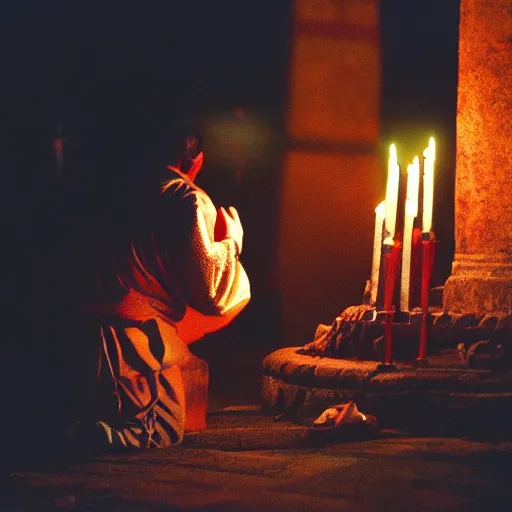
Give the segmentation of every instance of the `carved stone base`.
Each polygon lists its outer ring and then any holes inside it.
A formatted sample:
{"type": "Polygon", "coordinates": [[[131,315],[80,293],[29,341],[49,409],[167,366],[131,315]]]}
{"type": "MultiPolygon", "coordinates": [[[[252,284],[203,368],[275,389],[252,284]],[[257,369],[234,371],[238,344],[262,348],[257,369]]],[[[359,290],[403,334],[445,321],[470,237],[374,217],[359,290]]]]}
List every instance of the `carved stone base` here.
{"type": "MultiPolygon", "coordinates": [[[[512,314],[504,312],[483,314],[465,313],[446,313],[440,308],[430,308],[427,320],[428,336],[427,352],[428,358],[435,357],[439,364],[439,358],[446,359],[447,366],[485,366],[489,369],[507,368],[512,369],[512,314]],[[479,348],[473,352],[478,344],[479,348]],[[481,344],[486,341],[486,346],[481,344]]],[[[384,327],[386,313],[363,305],[349,307],[329,326],[319,325],[314,340],[298,350],[306,355],[365,361],[383,361],[385,344],[384,327]]],[[[421,309],[417,308],[409,313],[396,312],[393,319],[393,349],[392,358],[396,361],[415,361],[418,356],[422,314],[421,309]]]]}
{"type": "Polygon", "coordinates": [[[448,312],[459,313],[468,313],[480,315],[491,313],[510,313],[512,309],[512,257],[504,255],[491,257],[487,255],[474,255],[456,254],[452,270],[452,274],[446,282],[443,291],[443,309],[448,312]]]}
{"type": "Polygon", "coordinates": [[[510,434],[512,430],[512,373],[447,367],[436,367],[436,363],[427,368],[418,368],[408,364],[397,364],[394,372],[379,371],[379,362],[365,361],[354,361],[324,357],[316,357],[300,354],[300,347],[287,347],[268,354],[263,362],[262,396],[264,409],[268,414],[293,418],[314,418],[328,407],[354,400],[360,410],[376,416],[381,427],[428,430],[444,428],[451,432],[468,432],[481,430],[489,434],[493,430],[510,434]]]}

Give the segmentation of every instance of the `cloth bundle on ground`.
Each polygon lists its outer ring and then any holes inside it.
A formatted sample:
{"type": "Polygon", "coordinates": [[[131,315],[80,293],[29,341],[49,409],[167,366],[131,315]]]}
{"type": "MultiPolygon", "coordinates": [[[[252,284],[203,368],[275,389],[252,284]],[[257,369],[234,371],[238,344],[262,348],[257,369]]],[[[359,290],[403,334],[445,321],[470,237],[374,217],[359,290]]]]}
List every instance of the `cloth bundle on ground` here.
{"type": "Polygon", "coordinates": [[[335,405],[326,409],[320,416],[313,421],[308,437],[310,441],[317,442],[329,442],[358,440],[372,438],[376,437],[379,432],[377,418],[373,415],[361,413],[353,400],[346,403],[335,405]]]}

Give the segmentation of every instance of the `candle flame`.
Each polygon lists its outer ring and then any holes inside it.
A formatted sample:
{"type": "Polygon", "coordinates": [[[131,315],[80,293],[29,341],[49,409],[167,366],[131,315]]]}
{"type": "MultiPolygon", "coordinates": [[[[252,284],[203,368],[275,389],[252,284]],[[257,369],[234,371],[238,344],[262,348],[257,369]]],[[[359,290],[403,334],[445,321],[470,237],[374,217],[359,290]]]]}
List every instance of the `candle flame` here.
{"type": "Polygon", "coordinates": [[[429,140],[429,146],[423,151],[424,161],[423,186],[423,222],[422,233],[429,233],[432,228],[432,214],[433,206],[434,184],[434,174],[435,160],[436,146],[434,138],[432,136],[429,140]]]}
{"type": "Polygon", "coordinates": [[[386,191],[385,210],[386,208],[385,219],[385,227],[388,234],[393,238],[395,233],[397,211],[398,191],[400,175],[400,171],[397,160],[397,153],[395,144],[394,143],[390,145],[389,151],[388,172],[386,191]]]}
{"type": "Polygon", "coordinates": [[[423,155],[426,158],[431,158],[435,161],[436,146],[434,137],[430,137],[428,147],[424,150],[423,155]]]}
{"type": "Polygon", "coordinates": [[[408,177],[407,183],[406,206],[406,215],[416,217],[418,213],[418,205],[419,183],[420,169],[419,164],[419,160],[418,156],[415,156],[412,164],[408,165],[407,171],[408,177]]]}
{"type": "Polygon", "coordinates": [[[378,216],[383,217],[385,214],[385,201],[383,201],[375,208],[375,212],[378,216]]]}
{"type": "Polygon", "coordinates": [[[394,143],[393,142],[390,146],[390,151],[389,149],[390,154],[389,158],[390,160],[393,164],[397,164],[397,154],[396,147],[394,143]]]}

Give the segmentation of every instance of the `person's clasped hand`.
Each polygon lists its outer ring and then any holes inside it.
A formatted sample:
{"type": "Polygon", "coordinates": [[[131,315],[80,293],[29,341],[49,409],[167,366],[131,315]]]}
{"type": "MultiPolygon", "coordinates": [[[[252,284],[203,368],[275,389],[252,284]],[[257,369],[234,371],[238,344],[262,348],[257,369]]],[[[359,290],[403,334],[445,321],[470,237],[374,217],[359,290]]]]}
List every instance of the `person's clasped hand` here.
{"type": "Polygon", "coordinates": [[[243,238],[243,229],[237,210],[232,206],[226,211],[222,206],[217,210],[217,214],[214,233],[214,237],[215,241],[221,241],[230,238],[234,240],[238,254],[240,254],[242,250],[243,238]]]}

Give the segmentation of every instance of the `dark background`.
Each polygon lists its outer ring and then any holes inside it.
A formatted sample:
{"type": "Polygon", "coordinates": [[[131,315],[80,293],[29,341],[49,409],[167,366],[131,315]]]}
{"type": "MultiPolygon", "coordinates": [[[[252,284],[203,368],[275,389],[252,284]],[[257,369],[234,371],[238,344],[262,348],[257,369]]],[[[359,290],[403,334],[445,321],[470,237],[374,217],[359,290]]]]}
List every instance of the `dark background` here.
{"type": "MultiPolygon", "coordinates": [[[[166,138],[174,121],[185,117],[205,130],[206,166],[198,181],[218,204],[237,206],[245,226],[244,260],[253,286],[253,301],[232,327],[220,335],[220,353],[239,345],[242,337],[250,358],[256,345],[260,351],[271,350],[279,334],[279,291],[275,286],[274,271],[281,158],[286,146],[284,119],[286,114],[292,8],[290,0],[213,0],[69,2],[3,0],[0,13],[3,121],[7,121],[7,140],[12,161],[5,157],[4,176],[22,182],[21,194],[4,193],[14,234],[7,239],[9,252],[18,265],[5,278],[13,287],[11,297],[23,325],[14,345],[24,359],[37,343],[39,324],[46,315],[64,315],[63,290],[69,291],[74,277],[87,263],[87,251],[75,258],[65,257],[67,248],[81,238],[92,244],[103,213],[112,208],[130,176],[146,175],[166,161],[166,138]],[[66,146],[63,174],[57,174],[50,146],[61,123],[66,146]]],[[[423,148],[428,136],[435,133],[438,146],[436,196],[434,226],[441,243],[433,283],[441,285],[449,274],[453,248],[453,211],[458,25],[458,0],[381,0],[382,80],[381,123],[383,159],[390,141],[396,141],[405,159],[412,159],[408,148],[423,148]]],[[[228,371],[220,365],[213,373],[228,371]]]]}

